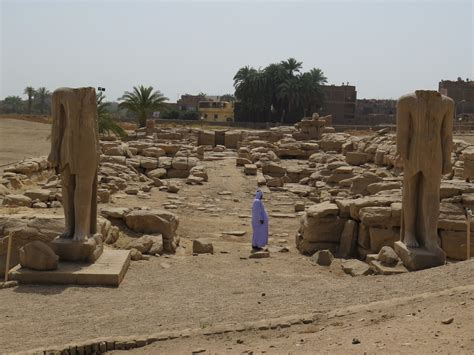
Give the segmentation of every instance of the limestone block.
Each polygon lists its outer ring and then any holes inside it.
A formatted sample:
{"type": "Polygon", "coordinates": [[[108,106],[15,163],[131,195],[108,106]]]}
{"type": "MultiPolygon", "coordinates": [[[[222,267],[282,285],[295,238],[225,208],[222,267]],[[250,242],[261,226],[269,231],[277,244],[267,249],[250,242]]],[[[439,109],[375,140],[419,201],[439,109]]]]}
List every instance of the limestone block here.
{"type": "Polygon", "coordinates": [[[28,197],[32,200],[37,200],[41,202],[48,202],[51,192],[50,190],[44,189],[31,189],[33,190],[29,190],[25,191],[24,195],[28,197]]]}
{"type": "Polygon", "coordinates": [[[391,207],[364,207],[359,210],[359,215],[361,222],[370,227],[372,226],[387,227],[391,225],[391,211],[392,211],[391,207]]]}
{"type": "Polygon", "coordinates": [[[378,253],[381,249],[381,248],[385,246],[389,246],[393,248],[395,242],[400,240],[400,233],[399,229],[395,228],[388,228],[369,227],[370,245],[370,251],[373,253],[378,253]]]}
{"type": "Polygon", "coordinates": [[[242,132],[240,131],[226,131],[225,133],[224,144],[227,149],[237,149],[240,141],[241,141],[242,137],[242,132]]]}
{"type": "Polygon", "coordinates": [[[193,240],[193,253],[202,254],[214,254],[214,251],[213,244],[207,241],[200,239],[195,239],[197,240],[193,240]]]}
{"type": "Polygon", "coordinates": [[[177,216],[170,212],[162,210],[133,210],[125,215],[125,221],[128,227],[135,232],[151,234],[161,233],[165,239],[171,239],[175,236],[179,221],[177,216]]]}
{"type": "Polygon", "coordinates": [[[320,242],[339,243],[340,241],[341,235],[344,228],[345,220],[340,218],[336,216],[331,216],[319,218],[311,218],[306,214],[301,218],[300,232],[303,237],[306,241],[313,242],[320,242]]]}
{"type": "Polygon", "coordinates": [[[52,270],[56,270],[58,266],[58,262],[59,258],[54,252],[48,245],[40,241],[34,241],[25,245],[19,249],[19,255],[20,263],[22,267],[27,268],[34,270],[39,270],[43,271],[52,270]]]}
{"type": "Polygon", "coordinates": [[[257,175],[257,166],[254,164],[247,164],[245,165],[244,166],[244,171],[245,175],[257,175]]]}
{"type": "Polygon", "coordinates": [[[163,168],[157,168],[155,169],[154,169],[147,171],[146,175],[153,180],[157,178],[158,179],[166,178],[167,174],[167,170],[163,168]]]}
{"type": "Polygon", "coordinates": [[[315,263],[316,264],[323,266],[330,266],[334,258],[334,257],[330,250],[319,250],[311,257],[311,261],[315,263]]]}
{"type": "Polygon", "coordinates": [[[383,246],[380,250],[378,254],[377,259],[385,265],[391,266],[395,266],[400,260],[398,256],[395,252],[392,247],[387,246],[383,246]]]}
{"type": "Polygon", "coordinates": [[[346,157],[346,162],[352,165],[358,166],[364,164],[368,161],[368,157],[366,153],[356,152],[347,152],[346,157]]]}
{"type": "Polygon", "coordinates": [[[3,206],[12,207],[30,207],[32,203],[32,199],[26,196],[17,194],[9,194],[4,197],[3,202],[3,206]]]}
{"type": "Polygon", "coordinates": [[[354,220],[349,219],[345,222],[343,231],[342,231],[340,240],[339,251],[339,257],[346,258],[355,253],[355,248],[357,243],[358,225],[354,220]]]}
{"type": "MultiPolygon", "coordinates": [[[[466,232],[454,231],[447,231],[443,230],[440,231],[441,243],[441,247],[445,252],[447,257],[451,259],[458,260],[465,260],[467,256],[467,241],[466,232]]],[[[474,257],[474,233],[471,233],[470,239],[471,247],[471,257],[474,257]]]]}
{"type": "Polygon", "coordinates": [[[215,132],[213,131],[199,131],[198,134],[198,145],[204,145],[215,146],[215,132]]]}
{"type": "Polygon", "coordinates": [[[352,276],[363,276],[371,274],[372,272],[368,264],[356,259],[351,259],[343,261],[341,265],[343,270],[346,274],[350,274],[352,276]]]}

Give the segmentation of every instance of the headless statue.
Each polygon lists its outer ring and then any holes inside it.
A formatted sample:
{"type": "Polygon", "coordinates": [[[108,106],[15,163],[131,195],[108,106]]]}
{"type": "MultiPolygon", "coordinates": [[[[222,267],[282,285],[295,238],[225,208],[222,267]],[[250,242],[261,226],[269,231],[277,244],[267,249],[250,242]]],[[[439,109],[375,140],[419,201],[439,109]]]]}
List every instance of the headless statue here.
{"type": "Polygon", "coordinates": [[[403,162],[404,172],[402,206],[403,204],[401,231],[401,240],[408,248],[423,248],[432,253],[438,254],[442,252],[439,246],[437,229],[439,213],[441,175],[451,172],[452,129],[453,125],[454,105],[453,100],[435,91],[419,90],[413,93],[402,96],[397,102],[397,150],[403,162]]]}
{"type": "Polygon", "coordinates": [[[56,89],[52,96],[52,119],[51,152],[48,159],[57,172],[61,174],[62,184],[62,202],[64,210],[66,229],[60,238],[71,239],[78,242],[86,241],[90,235],[96,234],[97,216],[97,172],[99,160],[98,125],[95,89],[90,87],[77,89],[63,88],[56,89]]]}

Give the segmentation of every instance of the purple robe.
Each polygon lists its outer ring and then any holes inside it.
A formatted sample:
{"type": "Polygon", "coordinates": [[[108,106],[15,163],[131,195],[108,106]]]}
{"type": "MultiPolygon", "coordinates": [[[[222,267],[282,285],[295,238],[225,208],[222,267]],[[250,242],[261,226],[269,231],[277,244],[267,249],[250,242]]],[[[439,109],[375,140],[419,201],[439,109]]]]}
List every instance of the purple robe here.
{"type": "Polygon", "coordinates": [[[264,247],[268,242],[268,217],[263,204],[261,197],[263,197],[263,193],[261,191],[257,191],[255,200],[253,201],[252,210],[252,225],[253,231],[252,242],[252,246],[260,248],[264,247]],[[259,222],[263,220],[263,224],[259,222]]]}

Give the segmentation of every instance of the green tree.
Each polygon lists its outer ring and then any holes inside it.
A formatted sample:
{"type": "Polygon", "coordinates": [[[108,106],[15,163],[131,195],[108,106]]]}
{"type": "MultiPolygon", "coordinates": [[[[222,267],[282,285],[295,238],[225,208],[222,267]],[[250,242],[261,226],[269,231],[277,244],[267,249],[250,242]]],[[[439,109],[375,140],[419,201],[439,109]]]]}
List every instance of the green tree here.
{"type": "Polygon", "coordinates": [[[33,87],[29,86],[27,86],[24,90],[24,94],[28,96],[28,104],[27,113],[29,114],[33,113],[32,112],[33,99],[36,93],[35,89],[33,87]]]}
{"type": "Polygon", "coordinates": [[[39,87],[36,91],[34,96],[39,108],[40,114],[44,114],[47,107],[51,98],[51,93],[48,89],[44,87],[39,87]]]}
{"type": "Polygon", "coordinates": [[[7,96],[3,101],[3,111],[6,113],[21,113],[23,109],[23,102],[20,96],[7,96]]]}
{"type": "Polygon", "coordinates": [[[165,101],[168,100],[159,90],[154,91],[152,86],[146,87],[141,85],[137,87],[133,87],[133,92],[125,92],[123,96],[118,100],[123,101],[119,105],[120,108],[124,108],[135,113],[138,117],[138,122],[140,127],[145,127],[147,119],[152,112],[164,109],[165,107],[165,101]]]}
{"type": "Polygon", "coordinates": [[[108,111],[108,107],[110,103],[105,101],[105,96],[103,92],[99,92],[96,96],[97,107],[98,115],[98,123],[99,133],[109,133],[107,134],[113,133],[120,137],[125,137],[126,133],[122,127],[113,119],[111,115],[108,111]]]}
{"type": "Polygon", "coordinates": [[[293,58],[277,63],[273,63],[262,69],[257,69],[247,66],[239,69],[234,77],[235,96],[238,101],[236,108],[236,115],[250,121],[268,121],[293,122],[308,114],[320,108],[324,99],[322,86],[327,80],[322,71],[316,68],[304,73],[301,72],[302,63],[293,58]]]}

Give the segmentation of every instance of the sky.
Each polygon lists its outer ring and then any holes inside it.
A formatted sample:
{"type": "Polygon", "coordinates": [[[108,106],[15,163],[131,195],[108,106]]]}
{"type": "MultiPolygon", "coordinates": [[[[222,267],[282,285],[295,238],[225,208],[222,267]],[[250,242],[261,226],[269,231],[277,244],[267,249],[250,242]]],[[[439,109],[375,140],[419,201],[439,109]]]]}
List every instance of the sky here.
{"type": "Polygon", "coordinates": [[[417,89],[437,89],[440,79],[474,78],[474,6],[471,0],[447,1],[246,1],[98,1],[52,1],[0,0],[0,98],[11,95],[23,95],[25,86],[46,87],[52,91],[57,87],[104,86],[109,100],[115,100],[138,84],[150,85],[162,92],[173,102],[182,94],[203,92],[209,95],[233,93],[233,77],[239,68],[249,65],[257,68],[292,57],[302,62],[304,72],[315,67],[323,70],[330,84],[349,83],[356,86],[358,98],[395,98],[417,89]]]}

